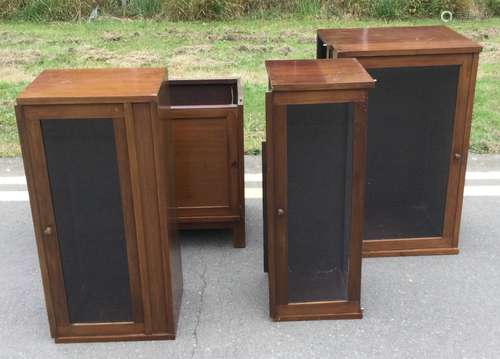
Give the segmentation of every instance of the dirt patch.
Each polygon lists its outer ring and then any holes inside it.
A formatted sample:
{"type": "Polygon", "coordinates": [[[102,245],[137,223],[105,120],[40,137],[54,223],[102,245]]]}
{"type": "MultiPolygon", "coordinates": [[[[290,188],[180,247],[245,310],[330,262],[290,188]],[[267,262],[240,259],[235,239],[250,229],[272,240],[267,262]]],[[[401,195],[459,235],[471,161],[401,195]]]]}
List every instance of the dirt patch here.
{"type": "Polygon", "coordinates": [[[260,53],[270,52],[274,50],[274,46],[262,45],[241,45],[236,49],[241,52],[260,53]]]}
{"type": "Polygon", "coordinates": [[[42,56],[40,51],[36,50],[28,50],[6,49],[0,49],[0,65],[4,66],[13,65],[23,65],[32,64],[38,62],[42,56]]]}
{"type": "Polygon", "coordinates": [[[198,68],[202,67],[204,68],[219,67],[223,67],[233,65],[233,62],[228,60],[218,60],[203,56],[199,54],[194,54],[191,53],[173,56],[172,56],[168,62],[170,67],[179,69],[180,68],[198,68]]]}
{"type": "Polygon", "coordinates": [[[240,31],[232,31],[230,32],[221,33],[217,33],[209,32],[199,34],[204,37],[211,42],[220,41],[237,42],[241,41],[250,42],[266,43],[269,41],[268,37],[264,35],[260,35],[252,33],[240,31]]]}
{"type": "Polygon", "coordinates": [[[159,38],[178,38],[176,39],[183,38],[181,39],[187,38],[190,34],[192,38],[193,37],[193,33],[188,31],[180,31],[176,29],[166,29],[165,31],[157,32],[153,35],[159,38]]]}
{"type": "Polygon", "coordinates": [[[287,56],[292,50],[292,48],[288,46],[281,46],[281,47],[266,45],[241,45],[236,49],[241,52],[256,53],[268,53],[275,52],[281,55],[282,56],[287,56]]]}
{"type": "Polygon", "coordinates": [[[112,32],[105,32],[101,37],[102,40],[106,42],[115,42],[127,40],[139,37],[141,35],[140,32],[136,31],[135,32],[123,34],[124,33],[112,32]]]}
{"type": "Polygon", "coordinates": [[[12,32],[6,31],[2,31],[4,32],[0,32],[0,44],[5,45],[30,45],[41,42],[41,39],[32,35],[27,35],[23,33],[12,32]]]}
{"type": "Polygon", "coordinates": [[[279,33],[279,37],[280,41],[287,42],[291,40],[289,39],[294,39],[296,42],[304,44],[308,44],[315,43],[315,35],[313,34],[305,34],[300,32],[290,31],[283,31],[279,33]]]}
{"type": "Polygon", "coordinates": [[[144,51],[133,51],[135,52],[130,52],[124,55],[116,55],[107,61],[108,64],[119,67],[138,67],[147,65],[158,64],[161,59],[159,55],[152,53],[144,51]]]}
{"type": "Polygon", "coordinates": [[[472,39],[476,41],[486,41],[492,38],[500,36],[500,29],[498,28],[491,28],[487,29],[476,29],[464,31],[462,33],[463,35],[472,39]]]}
{"type": "Polygon", "coordinates": [[[2,81],[11,82],[16,82],[31,81],[33,78],[33,76],[16,67],[10,66],[3,66],[1,67],[0,68],[0,78],[2,81]]]}
{"type": "Polygon", "coordinates": [[[63,45],[61,44],[68,45],[77,45],[82,43],[82,41],[81,39],[73,38],[64,38],[66,39],[58,40],[53,40],[47,41],[47,44],[52,45],[59,45],[57,44],[63,45]]]}
{"type": "Polygon", "coordinates": [[[90,61],[105,62],[112,59],[115,55],[108,50],[101,48],[95,48],[87,46],[83,46],[77,49],[72,48],[68,48],[68,52],[77,52],[80,57],[86,61],[90,61]]]}
{"type": "Polygon", "coordinates": [[[182,55],[187,54],[205,54],[209,52],[213,47],[212,45],[196,45],[194,46],[183,46],[175,49],[172,54],[174,56],[182,55]]]}
{"type": "Polygon", "coordinates": [[[138,67],[152,64],[159,63],[161,59],[159,55],[145,51],[134,51],[123,54],[115,53],[103,48],[94,48],[92,47],[84,46],[76,49],[72,48],[67,49],[70,52],[74,52],[84,60],[89,61],[102,62],[113,66],[122,67],[138,67]]]}
{"type": "Polygon", "coordinates": [[[252,34],[244,32],[232,32],[224,34],[221,36],[221,40],[226,41],[254,41],[259,40],[259,36],[252,34]]]}
{"type": "Polygon", "coordinates": [[[123,35],[119,33],[113,32],[105,32],[101,37],[101,39],[108,42],[112,42],[119,41],[123,39],[123,35]]]}
{"type": "Polygon", "coordinates": [[[277,50],[278,53],[283,56],[288,56],[292,50],[289,46],[284,46],[278,49],[277,50]]]}
{"type": "Polygon", "coordinates": [[[185,33],[185,31],[181,31],[177,29],[174,28],[170,29],[166,28],[168,29],[165,29],[165,33],[168,34],[174,35],[183,34],[185,33]]]}
{"type": "Polygon", "coordinates": [[[208,32],[199,34],[211,42],[219,41],[238,42],[243,42],[247,46],[249,42],[251,43],[264,45],[269,44],[287,43],[291,40],[298,43],[305,43],[309,44],[315,42],[314,34],[308,34],[292,31],[284,31],[277,34],[269,35],[263,32],[261,33],[253,33],[238,31],[231,31],[233,32],[217,33],[208,32]]]}
{"type": "Polygon", "coordinates": [[[266,45],[241,45],[236,49],[241,52],[256,53],[266,53],[275,52],[281,55],[282,56],[287,56],[292,50],[292,48],[288,46],[281,46],[281,47],[266,45]]]}
{"type": "Polygon", "coordinates": [[[480,54],[480,63],[496,63],[500,62],[500,45],[489,43],[484,45],[483,50],[480,54]]]}

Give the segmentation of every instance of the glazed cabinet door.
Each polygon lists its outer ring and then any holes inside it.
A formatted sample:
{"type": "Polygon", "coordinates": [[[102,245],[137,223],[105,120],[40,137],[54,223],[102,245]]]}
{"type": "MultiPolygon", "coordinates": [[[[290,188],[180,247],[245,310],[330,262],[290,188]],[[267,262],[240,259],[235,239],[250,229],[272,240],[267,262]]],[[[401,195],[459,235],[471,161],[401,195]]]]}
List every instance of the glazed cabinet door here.
{"type": "Polygon", "coordinates": [[[123,107],[119,105],[60,105],[56,106],[32,106],[22,107],[21,136],[25,158],[29,163],[28,179],[32,203],[36,204],[34,219],[42,265],[49,280],[45,282],[49,313],[53,311],[53,335],[59,340],[89,335],[96,336],[106,336],[140,332],[144,326],[131,188],[123,107]]]}
{"type": "Polygon", "coordinates": [[[238,140],[240,133],[240,126],[238,122],[237,109],[210,108],[193,110],[179,109],[171,109],[175,167],[175,193],[176,213],[179,223],[202,221],[214,217],[221,221],[239,218],[240,214],[239,171],[240,164],[238,149],[238,140]]]}
{"type": "Polygon", "coordinates": [[[360,200],[356,200],[356,213],[352,210],[353,196],[359,196],[359,184],[353,193],[353,181],[359,181],[361,175],[353,171],[353,135],[354,127],[353,114],[358,105],[347,103],[318,103],[298,104],[275,105],[272,114],[272,130],[274,214],[274,234],[273,247],[276,275],[276,299],[278,306],[285,306],[280,315],[286,316],[291,305],[307,303],[342,302],[359,299],[359,280],[354,280],[360,269],[360,233],[352,234],[353,228],[360,227],[360,200]],[[355,235],[359,243],[352,240],[355,235]]]}
{"type": "Polygon", "coordinates": [[[360,61],[373,78],[377,79],[377,85],[370,95],[368,117],[366,211],[364,251],[366,255],[434,254],[449,254],[458,253],[458,234],[468,143],[468,133],[470,118],[472,99],[469,91],[474,85],[475,72],[471,56],[462,55],[427,57],[403,57],[397,61],[367,58],[360,61]]]}
{"type": "MultiPolygon", "coordinates": [[[[370,74],[377,79],[377,87],[370,96],[369,105],[368,159],[367,166],[366,236],[368,240],[428,238],[445,238],[445,225],[446,211],[455,210],[447,205],[447,195],[450,175],[458,177],[457,161],[452,155],[452,145],[460,66],[433,66],[431,67],[416,67],[369,69],[370,74]]],[[[451,192],[455,195],[459,189],[455,186],[451,192]]]]}

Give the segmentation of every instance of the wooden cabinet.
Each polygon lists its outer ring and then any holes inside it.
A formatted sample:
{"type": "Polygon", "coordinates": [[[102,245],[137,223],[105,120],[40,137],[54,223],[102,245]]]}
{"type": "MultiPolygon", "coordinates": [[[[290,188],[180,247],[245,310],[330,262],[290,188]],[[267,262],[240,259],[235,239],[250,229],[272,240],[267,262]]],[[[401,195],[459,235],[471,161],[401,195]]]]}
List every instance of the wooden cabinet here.
{"type": "Polygon", "coordinates": [[[215,79],[211,80],[168,80],[169,95],[162,98],[165,109],[172,121],[172,130],[175,158],[175,202],[177,219],[180,228],[229,228],[233,230],[233,239],[234,247],[245,247],[244,163],[243,136],[243,99],[239,79],[215,79]]]}
{"type": "Polygon", "coordinates": [[[368,89],[374,86],[373,80],[355,59],[335,60],[266,61],[270,90],[266,95],[266,165],[265,178],[268,251],[269,266],[270,315],[275,320],[338,319],[360,318],[361,245],[363,234],[363,221],[366,117],[368,89]]]}
{"type": "Polygon", "coordinates": [[[75,70],[45,71],[18,96],[16,109],[17,119],[29,192],[51,333],[57,342],[162,339],[174,339],[182,292],[182,273],[179,247],[175,235],[168,173],[171,160],[168,156],[168,120],[157,117],[157,96],[167,73],[162,69],[105,69],[99,70],[75,70]]]}
{"type": "Polygon", "coordinates": [[[444,254],[458,254],[458,242],[475,84],[480,46],[448,28],[441,26],[353,29],[332,29],[318,30],[317,54],[318,58],[356,58],[378,82],[369,99],[368,126],[365,238],[362,250],[365,256],[382,256],[444,254]]]}

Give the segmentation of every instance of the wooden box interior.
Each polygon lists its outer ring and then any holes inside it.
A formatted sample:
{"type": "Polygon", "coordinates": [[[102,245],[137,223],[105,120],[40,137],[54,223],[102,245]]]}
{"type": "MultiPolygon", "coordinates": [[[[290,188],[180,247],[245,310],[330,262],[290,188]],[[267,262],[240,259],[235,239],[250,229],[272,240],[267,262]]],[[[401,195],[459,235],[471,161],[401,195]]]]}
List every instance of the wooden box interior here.
{"type": "Polygon", "coordinates": [[[237,79],[214,79],[212,80],[169,80],[167,84],[163,86],[161,92],[165,93],[168,86],[169,97],[167,98],[164,94],[160,93],[160,105],[164,105],[168,103],[172,106],[206,106],[229,105],[237,105],[239,96],[238,85],[237,79]]]}

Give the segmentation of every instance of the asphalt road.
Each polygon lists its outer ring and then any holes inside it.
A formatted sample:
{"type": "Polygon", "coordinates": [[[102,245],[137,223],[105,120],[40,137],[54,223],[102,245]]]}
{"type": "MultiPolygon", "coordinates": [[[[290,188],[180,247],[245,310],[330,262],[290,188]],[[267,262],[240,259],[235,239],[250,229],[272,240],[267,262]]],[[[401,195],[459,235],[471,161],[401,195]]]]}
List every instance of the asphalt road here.
{"type": "Polygon", "coordinates": [[[365,318],[361,320],[273,323],[268,316],[267,277],[262,270],[262,224],[258,157],[247,158],[247,249],[233,249],[229,234],[223,231],[189,232],[183,235],[182,248],[185,287],[177,340],[171,341],[55,345],[49,335],[29,206],[26,198],[22,167],[19,159],[0,159],[0,358],[152,358],[445,358],[500,358],[500,156],[483,156],[472,155],[470,159],[460,241],[461,254],[457,256],[442,256],[364,259],[363,264],[362,296],[365,318]]]}

